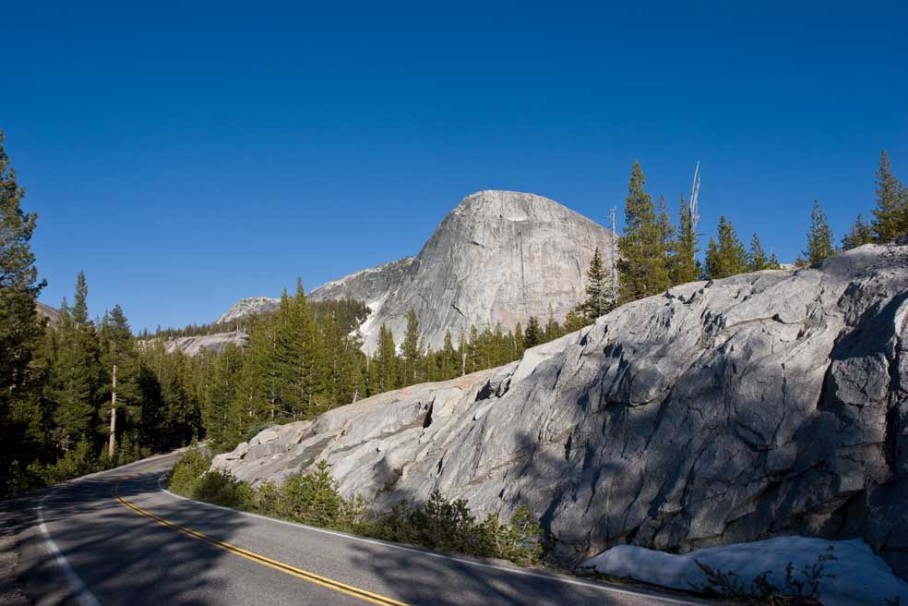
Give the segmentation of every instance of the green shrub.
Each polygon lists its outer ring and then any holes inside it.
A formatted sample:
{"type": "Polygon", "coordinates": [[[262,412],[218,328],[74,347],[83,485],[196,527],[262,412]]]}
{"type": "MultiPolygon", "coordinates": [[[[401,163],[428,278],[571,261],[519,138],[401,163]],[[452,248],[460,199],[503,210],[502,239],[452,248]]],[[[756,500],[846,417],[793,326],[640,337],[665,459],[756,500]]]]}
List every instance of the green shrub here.
{"type": "Polygon", "coordinates": [[[197,480],[190,496],[196,499],[228,507],[238,508],[243,507],[248,496],[248,485],[239,481],[228,472],[216,470],[203,473],[197,480]]]}
{"type": "Polygon", "coordinates": [[[322,460],[317,465],[315,469],[305,474],[299,474],[289,477],[279,490],[275,513],[284,518],[306,524],[349,531],[356,522],[355,504],[347,501],[338,493],[336,481],[331,477],[326,461],[322,460]]]}
{"type": "Polygon", "coordinates": [[[478,523],[465,500],[448,501],[437,489],[421,507],[405,503],[399,504],[387,515],[369,518],[364,498],[346,499],[340,494],[326,462],[322,460],[308,472],[291,476],[280,487],[268,480],[255,488],[223,471],[208,471],[212,460],[194,448],[184,454],[171,472],[170,488],[175,492],[204,501],[247,510],[314,526],[329,528],[389,540],[475,556],[507,559],[522,565],[532,565],[539,561],[542,554],[541,529],[532,519],[526,506],[519,508],[509,524],[502,523],[496,514],[491,514],[478,523]]]}
{"type": "Polygon", "coordinates": [[[196,448],[186,450],[170,472],[168,484],[169,490],[185,496],[193,496],[196,487],[200,481],[202,476],[209,468],[212,460],[196,448]]]}
{"type": "Polygon", "coordinates": [[[431,494],[428,502],[422,507],[413,507],[406,503],[399,504],[387,515],[376,520],[363,530],[367,533],[378,538],[482,557],[492,557],[510,560],[523,565],[532,565],[539,561],[542,554],[541,529],[538,524],[533,523],[526,507],[519,508],[510,524],[502,524],[496,514],[489,514],[482,523],[477,523],[465,500],[448,501],[437,489],[431,494]]]}

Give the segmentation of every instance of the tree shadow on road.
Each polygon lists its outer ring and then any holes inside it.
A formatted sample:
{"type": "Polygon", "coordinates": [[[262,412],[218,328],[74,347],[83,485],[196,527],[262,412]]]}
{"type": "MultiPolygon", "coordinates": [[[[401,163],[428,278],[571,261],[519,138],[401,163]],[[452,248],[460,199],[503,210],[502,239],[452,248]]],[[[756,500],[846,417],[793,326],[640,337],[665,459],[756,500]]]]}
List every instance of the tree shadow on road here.
{"type": "MultiPolygon", "coordinates": [[[[229,554],[191,538],[128,509],[115,499],[117,493],[141,505],[140,494],[156,491],[160,473],[145,473],[125,480],[121,474],[78,481],[0,504],[0,511],[5,522],[1,533],[16,535],[20,557],[19,572],[28,594],[39,604],[76,604],[79,597],[50,551],[48,541],[40,529],[38,508],[52,540],[65,555],[70,566],[101,603],[165,604],[174,603],[191,605],[208,603],[207,597],[224,587],[224,580],[216,571],[215,562],[229,554]]],[[[246,522],[233,512],[206,508],[203,513],[207,528],[217,528],[216,539],[227,540],[246,522]]],[[[194,502],[178,501],[155,507],[153,513],[165,519],[183,519],[200,513],[194,502]]]]}

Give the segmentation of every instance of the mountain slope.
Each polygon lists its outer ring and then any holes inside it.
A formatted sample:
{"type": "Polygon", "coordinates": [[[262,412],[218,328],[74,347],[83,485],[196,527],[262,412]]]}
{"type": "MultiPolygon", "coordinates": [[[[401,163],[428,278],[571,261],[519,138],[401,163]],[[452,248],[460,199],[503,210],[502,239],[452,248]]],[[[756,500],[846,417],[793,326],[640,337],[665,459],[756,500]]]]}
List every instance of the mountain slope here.
{"type": "Polygon", "coordinates": [[[361,494],[379,510],[403,498],[424,500],[436,487],[451,498],[465,498],[477,514],[496,511],[508,517],[524,502],[551,533],[558,557],[572,562],[620,543],[677,551],[789,534],[866,539],[904,578],[908,572],[908,386],[908,246],[867,246],[834,256],[815,268],[762,272],[679,286],[664,294],[623,306],[587,329],[528,351],[520,363],[442,383],[421,385],[378,396],[328,412],[315,420],[269,429],[214,462],[246,480],[281,479],[320,458],[327,459],[344,495],[361,494]]]}
{"type": "Polygon", "coordinates": [[[414,309],[420,322],[421,344],[438,350],[443,344],[446,331],[450,331],[455,340],[463,333],[468,336],[471,326],[494,328],[499,322],[504,330],[513,330],[519,322],[525,327],[530,317],[535,316],[543,322],[551,315],[560,322],[569,310],[584,298],[585,276],[594,251],[598,246],[607,264],[611,258],[612,234],[594,222],[549,199],[531,194],[503,191],[481,191],[465,198],[441,223],[416,257],[349,276],[311,292],[313,300],[349,297],[367,301],[374,312],[362,329],[365,352],[375,350],[380,325],[387,324],[399,344],[405,335],[407,310],[414,309]]]}
{"type": "Polygon", "coordinates": [[[249,316],[272,312],[276,310],[280,303],[280,299],[260,296],[258,297],[250,297],[242,299],[235,303],[228,311],[223,314],[216,320],[215,324],[223,324],[234,321],[249,316]]]}

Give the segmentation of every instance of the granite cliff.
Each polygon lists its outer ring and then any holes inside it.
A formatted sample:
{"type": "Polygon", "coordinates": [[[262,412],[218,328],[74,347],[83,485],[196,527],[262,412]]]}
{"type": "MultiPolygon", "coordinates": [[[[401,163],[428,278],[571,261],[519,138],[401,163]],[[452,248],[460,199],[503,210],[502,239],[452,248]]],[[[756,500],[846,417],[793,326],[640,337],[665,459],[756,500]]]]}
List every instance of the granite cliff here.
{"type": "Polygon", "coordinates": [[[214,463],[248,481],[280,480],[319,459],[327,459],[344,495],[362,494],[376,509],[385,509],[401,498],[424,500],[435,487],[450,497],[467,499],[475,512],[497,511],[507,516],[526,503],[552,536],[555,558],[572,563],[620,543],[677,551],[789,534],[838,538],[862,537],[904,577],[908,574],[908,374],[908,246],[867,246],[835,256],[813,268],[762,272],[680,286],[665,293],[621,307],[584,330],[528,351],[520,362],[443,383],[418,385],[336,409],[312,421],[270,428],[214,463]]]}
{"type": "MultiPolygon", "coordinates": [[[[392,330],[397,344],[403,341],[408,310],[413,308],[420,322],[421,344],[439,350],[448,330],[456,340],[461,333],[468,335],[472,325],[480,329],[500,324],[504,330],[513,330],[518,323],[525,327],[531,315],[545,322],[551,314],[559,322],[585,295],[585,278],[594,250],[599,247],[607,264],[611,257],[613,234],[596,223],[547,198],[530,194],[505,191],[482,191],[468,196],[443,220],[418,255],[357,272],[318,287],[308,294],[312,301],[350,298],[366,302],[373,312],[361,328],[365,352],[371,354],[375,348],[382,323],[392,330]]],[[[261,297],[241,300],[218,320],[222,322],[273,309],[277,300],[261,297]]]]}

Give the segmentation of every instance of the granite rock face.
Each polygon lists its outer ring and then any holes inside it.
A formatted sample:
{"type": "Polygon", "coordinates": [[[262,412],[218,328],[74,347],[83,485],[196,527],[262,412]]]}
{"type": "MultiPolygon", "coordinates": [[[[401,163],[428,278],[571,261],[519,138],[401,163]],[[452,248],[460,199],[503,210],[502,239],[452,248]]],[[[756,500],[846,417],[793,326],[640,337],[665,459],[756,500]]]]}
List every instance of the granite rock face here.
{"type": "Polygon", "coordinates": [[[281,479],[319,459],[327,459],[344,495],[361,494],[378,510],[404,498],[423,500],[436,488],[451,498],[466,498],[475,512],[509,515],[526,503],[553,537],[555,558],[572,563],[620,543],[679,551],[790,534],[836,538],[863,538],[904,578],[908,573],[908,330],[908,247],[868,245],[836,256],[815,267],[794,271],[767,271],[715,281],[688,284],[615,310],[587,329],[531,350],[518,363],[443,383],[421,385],[375,397],[327,413],[315,420],[270,429],[214,462],[245,480],[281,479]]]}
{"type": "Polygon", "coordinates": [[[225,324],[245,317],[272,312],[278,309],[281,299],[269,297],[259,296],[245,298],[235,303],[228,311],[223,314],[216,320],[215,324],[225,324]]]}
{"type": "Polygon", "coordinates": [[[375,302],[400,285],[414,261],[413,256],[393,262],[363,270],[323,285],[308,294],[308,298],[313,301],[336,300],[349,298],[366,302],[375,302]]]}
{"type": "Polygon", "coordinates": [[[368,302],[373,313],[361,328],[364,340],[363,350],[371,354],[376,347],[380,325],[386,324],[399,344],[404,338],[408,309],[414,309],[420,322],[420,335],[422,344],[438,350],[443,344],[446,331],[450,331],[455,341],[461,333],[468,335],[472,324],[480,330],[500,324],[504,330],[513,330],[518,323],[525,327],[530,317],[535,316],[544,323],[550,314],[559,321],[585,296],[585,278],[594,250],[599,247],[607,264],[611,258],[612,234],[596,223],[547,198],[530,194],[504,191],[481,191],[465,198],[442,222],[416,257],[355,274],[321,287],[310,293],[314,300],[350,297],[368,302]]]}
{"type": "MultiPolygon", "coordinates": [[[[607,265],[611,261],[613,234],[596,223],[547,198],[530,194],[505,191],[482,191],[467,197],[445,218],[417,256],[363,270],[318,287],[307,295],[314,301],[350,298],[366,302],[372,313],[360,329],[364,352],[371,355],[376,348],[380,327],[384,324],[393,332],[396,344],[403,341],[408,310],[413,308],[420,322],[420,336],[423,347],[441,348],[448,330],[456,341],[461,333],[468,335],[473,324],[480,330],[500,324],[504,330],[513,330],[519,322],[524,328],[532,315],[544,323],[551,315],[559,322],[585,295],[586,274],[594,251],[598,246],[607,265]]],[[[221,323],[276,309],[279,300],[263,296],[241,300],[217,320],[221,323]]]]}
{"type": "Polygon", "coordinates": [[[178,350],[189,356],[199,355],[204,349],[217,353],[222,353],[231,344],[241,347],[246,346],[247,334],[239,331],[224,333],[218,333],[210,335],[171,338],[163,341],[166,353],[172,353],[178,350]]]}

